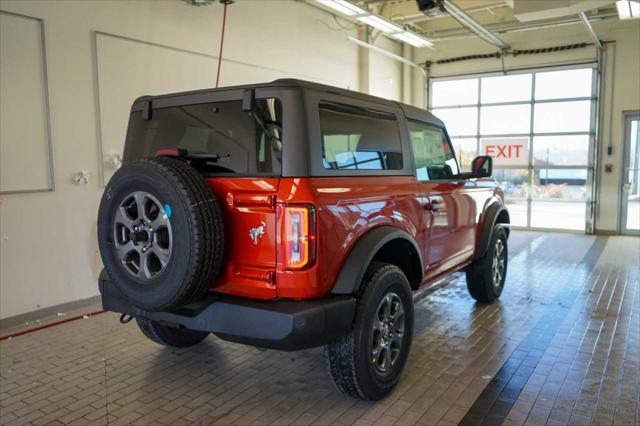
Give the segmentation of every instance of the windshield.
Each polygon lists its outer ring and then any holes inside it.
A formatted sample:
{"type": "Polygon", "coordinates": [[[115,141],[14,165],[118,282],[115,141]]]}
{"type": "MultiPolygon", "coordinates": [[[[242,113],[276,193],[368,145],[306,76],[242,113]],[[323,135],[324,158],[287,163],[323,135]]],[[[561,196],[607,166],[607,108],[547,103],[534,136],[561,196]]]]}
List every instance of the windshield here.
{"type": "Polygon", "coordinates": [[[258,174],[279,175],[281,171],[281,157],[282,145],[280,140],[282,112],[280,101],[276,99],[255,99],[255,107],[253,112],[243,112],[241,100],[153,109],[151,120],[143,120],[141,111],[132,113],[130,121],[125,152],[125,158],[127,162],[146,157],[153,157],[159,150],[174,149],[184,150],[190,155],[204,157],[207,161],[198,161],[198,168],[205,173],[228,173],[244,175],[254,175],[258,174]]]}

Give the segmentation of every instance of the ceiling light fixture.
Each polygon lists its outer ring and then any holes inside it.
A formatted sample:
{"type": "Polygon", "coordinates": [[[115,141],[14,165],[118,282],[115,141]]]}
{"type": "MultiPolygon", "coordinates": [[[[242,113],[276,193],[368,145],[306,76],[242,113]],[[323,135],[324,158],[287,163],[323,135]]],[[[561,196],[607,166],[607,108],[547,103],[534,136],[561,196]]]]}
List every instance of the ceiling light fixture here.
{"type": "Polygon", "coordinates": [[[313,2],[322,6],[336,11],[345,16],[377,29],[389,36],[418,48],[425,47],[432,47],[433,43],[421,35],[412,31],[406,30],[401,26],[390,21],[380,16],[374,14],[348,0],[313,0],[313,2]]]}
{"type": "Polygon", "coordinates": [[[323,5],[341,13],[347,16],[365,15],[369,13],[367,11],[352,3],[348,1],[344,0],[315,0],[319,3],[323,5]]]}
{"type": "Polygon", "coordinates": [[[387,21],[377,16],[373,15],[364,16],[358,17],[356,19],[387,34],[402,32],[404,30],[399,26],[387,21]]]}
{"type": "Polygon", "coordinates": [[[407,31],[400,33],[392,34],[392,38],[393,37],[401,41],[409,44],[415,47],[432,47],[433,43],[427,39],[417,34],[407,31]]]}
{"type": "Polygon", "coordinates": [[[633,19],[640,18],[640,2],[631,0],[616,0],[616,6],[619,18],[619,19],[623,20],[628,19],[633,19]]]}

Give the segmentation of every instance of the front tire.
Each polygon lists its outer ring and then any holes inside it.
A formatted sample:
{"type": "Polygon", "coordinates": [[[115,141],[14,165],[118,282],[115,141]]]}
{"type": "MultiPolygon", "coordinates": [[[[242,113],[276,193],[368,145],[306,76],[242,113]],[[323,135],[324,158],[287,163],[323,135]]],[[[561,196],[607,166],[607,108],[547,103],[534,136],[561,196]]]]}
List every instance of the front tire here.
{"type": "Polygon", "coordinates": [[[508,260],[507,235],[504,228],[497,224],[493,232],[489,247],[484,256],[476,260],[467,268],[466,273],[467,287],[470,295],[479,302],[486,303],[490,303],[499,298],[504,288],[506,277],[508,260]]]}
{"type": "Polygon", "coordinates": [[[161,345],[179,348],[185,348],[193,346],[203,341],[209,334],[208,332],[198,331],[181,328],[172,327],[163,325],[155,321],[144,318],[135,318],[138,326],[144,335],[151,340],[161,345]]]}
{"type": "Polygon", "coordinates": [[[371,265],[362,285],[362,290],[358,303],[353,331],[347,336],[326,346],[325,353],[329,372],[337,388],[344,393],[356,398],[367,400],[378,400],[388,395],[399,381],[408,357],[413,337],[414,313],[411,288],[405,275],[396,265],[377,262],[371,265]]]}

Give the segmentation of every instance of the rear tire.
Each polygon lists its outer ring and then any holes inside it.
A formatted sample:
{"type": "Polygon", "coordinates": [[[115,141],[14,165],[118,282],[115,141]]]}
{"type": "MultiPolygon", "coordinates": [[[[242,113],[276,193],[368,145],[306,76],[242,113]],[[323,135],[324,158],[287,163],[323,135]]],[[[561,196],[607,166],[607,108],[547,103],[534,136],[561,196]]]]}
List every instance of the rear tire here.
{"type": "Polygon", "coordinates": [[[507,234],[502,226],[496,225],[493,232],[489,247],[484,256],[474,261],[466,270],[466,275],[467,287],[470,295],[479,302],[486,303],[490,303],[499,298],[504,288],[504,284],[506,279],[508,259],[507,238],[507,234]]]}
{"type": "Polygon", "coordinates": [[[396,265],[376,262],[371,265],[363,283],[356,311],[355,324],[351,334],[326,346],[325,352],[328,369],[336,387],[341,391],[355,398],[367,400],[379,400],[389,394],[399,381],[409,353],[412,341],[414,318],[413,302],[411,288],[405,275],[396,265]]]}
{"type": "Polygon", "coordinates": [[[203,341],[209,334],[208,332],[198,331],[181,328],[176,328],[163,325],[155,321],[144,318],[135,318],[138,326],[144,335],[151,340],[161,345],[179,348],[185,348],[193,346],[203,341]]]}

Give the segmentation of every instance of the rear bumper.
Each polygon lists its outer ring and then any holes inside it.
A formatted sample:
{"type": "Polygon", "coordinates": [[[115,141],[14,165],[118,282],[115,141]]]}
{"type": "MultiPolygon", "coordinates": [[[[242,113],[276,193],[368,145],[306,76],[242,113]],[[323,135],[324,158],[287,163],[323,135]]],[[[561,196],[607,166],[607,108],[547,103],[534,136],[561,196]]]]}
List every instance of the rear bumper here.
{"type": "Polygon", "coordinates": [[[352,326],[356,299],[348,296],[330,297],[318,300],[302,301],[285,300],[271,301],[258,301],[210,293],[200,301],[170,312],[152,312],[143,310],[129,303],[103,270],[99,279],[99,287],[102,297],[102,303],[105,310],[126,314],[136,317],[142,317],[169,325],[213,333],[222,339],[244,344],[266,348],[282,350],[299,350],[324,345],[349,333],[352,326]]]}

